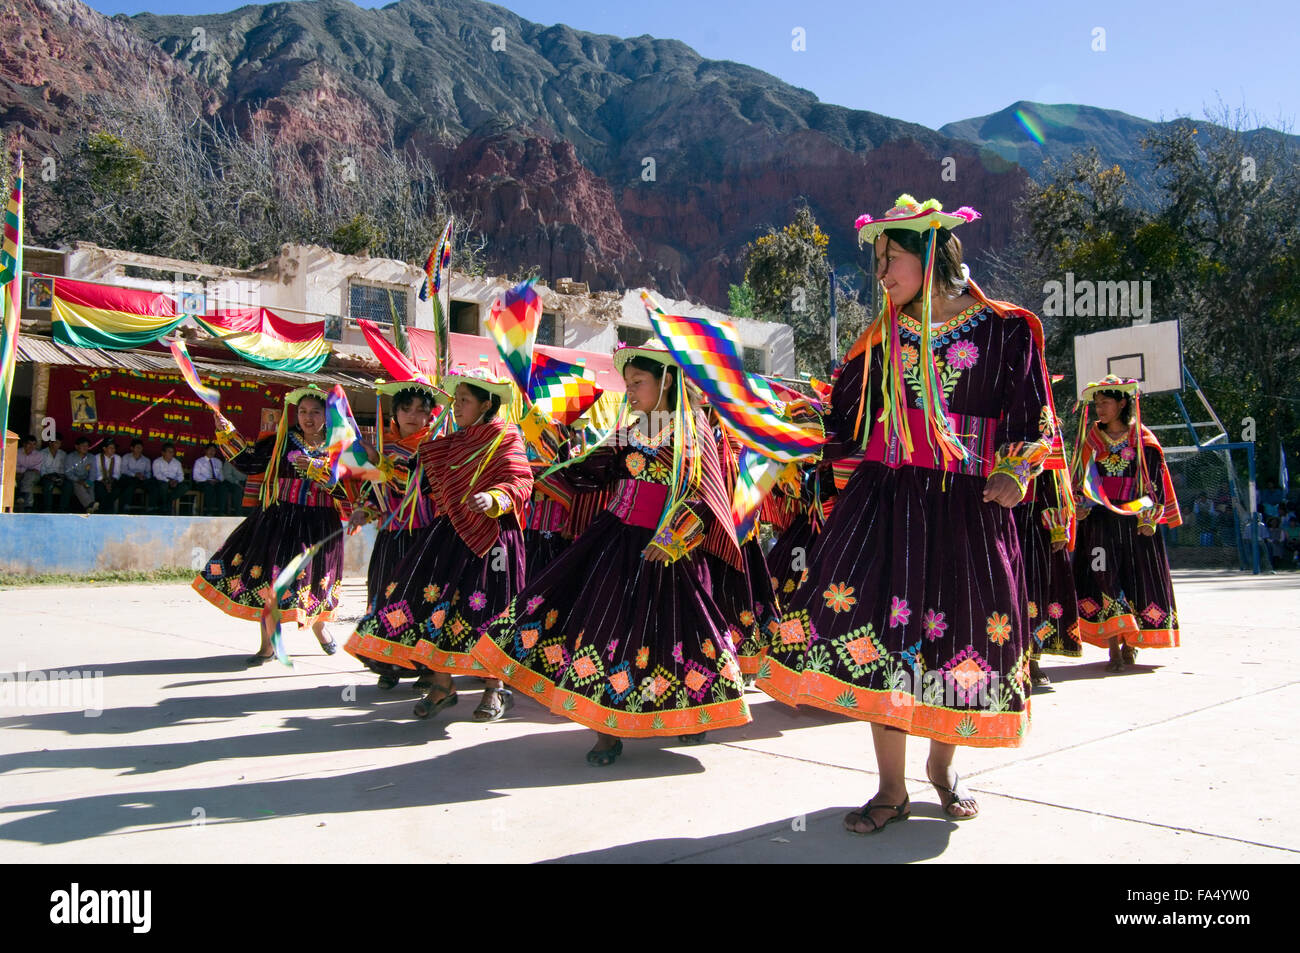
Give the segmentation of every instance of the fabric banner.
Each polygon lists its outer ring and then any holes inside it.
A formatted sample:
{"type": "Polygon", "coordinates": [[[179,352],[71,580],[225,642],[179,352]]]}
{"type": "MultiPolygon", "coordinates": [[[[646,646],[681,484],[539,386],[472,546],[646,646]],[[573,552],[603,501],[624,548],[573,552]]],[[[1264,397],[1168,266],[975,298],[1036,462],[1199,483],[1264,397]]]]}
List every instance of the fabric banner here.
{"type": "MultiPolygon", "coordinates": [[[[158,457],[163,442],[174,442],[178,454],[188,466],[214,436],[214,418],[207,405],[194,394],[179,371],[155,372],[51,366],[47,415],[52,418],[65,449],[71,449],[71,438],[85,432],[97,446],[102,437],[115,437],[120,453],[129,453],[130,439],[142,439],[146,456],[158,457]]],[[[289,386],[244,378],[222,378],[204,373],[200,383],[221,390],[221,411],[241,433],[250,438],[274,430],[289,386]]]]}
{"type": "MultiPolygon", "coordinates": [[[[433,373],[436,372],[436,361],[423,360],[413,351],[413,356],[409,358],[386,339],[376,323],[364,320],[357,321],[372,352],[394,381],[418,381],[433,384],[433,373]]],[[[419,333],[414,329],[408,329],[408,336],[419,333]]]]}
{"type": "Polygon", "coordinates": [[[53,292],[52,322],[54,339],[68,346],[117,350],[131,349],[152,343],[176,328],[187,315],[178,312],[174,298],[168,295],[135,289],[106,286],[52,276],[53,292]]]}
{"type": "Polygon", "coordinates": [[[282,318],[266,308],[225,309],[193,317],[201,326],[236,354],[253,364],[267,369],[309,374],[318,371],[328,358],[332,348],[324,338],[325,321],[299,323],[282,318]]]}

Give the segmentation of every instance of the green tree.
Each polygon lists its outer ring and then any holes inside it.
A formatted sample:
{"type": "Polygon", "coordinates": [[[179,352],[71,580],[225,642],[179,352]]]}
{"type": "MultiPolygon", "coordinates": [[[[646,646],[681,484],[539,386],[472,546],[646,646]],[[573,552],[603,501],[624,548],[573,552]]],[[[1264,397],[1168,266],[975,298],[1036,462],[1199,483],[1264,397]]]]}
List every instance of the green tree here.
{"type": "MultiPolygon", "coordinates": [[[[1030,184],[1019,208],[1026,227],[1020,240],[995,262],[994,277],[1006,293],[1042,315],[1047,281],[1063,281],[1068,272],[1078,279],[1152,281],[1152,321],[1180,319],[1184,361],[1218,411],[1233,440],[1239,438],[1239,422],[1247,416],[1256,419],[1262,473],[1276,472],[1278,446],[1295,447],[1300,434],[1300,391],[1294,369],[1300,365],[1300,227],[1294,211],[1300,203],[1300,180],[1294,146],[1270,130],[1243,131],[1243,117],[1223,115],[1219,124],[1181,121],[1161,127],[1142,143],[1155,160],[1160,182],[1153,193],[1138,195],[1119,167],[1104,167],[1094,151],[1076,154],[1064,165],[1052,167],[1043,185],[1030,184]]],[[[1066,375],[1073,395],[1073,342],[1076,335],[1127,325],[1129,317],[1044,314],[1049,367],[1066,375]]],[[[1148,416],[1176,419],[1172,398],[1157,396],[1146,402],[1148,416]]]]}
{"type": "Polygon", "coordinates": [[[826,255],[828,237],[820,230],[808,206],[797,209],[793,222],[779,230],[771,228],[745,249],[745,284],[752,289],[752,313],[757,319],[782,322],[791,326],[794,333],[797,366],[800,371],[824,374],[830,362],[828,327],[829,264],[826,255]]]}
{"type": "Polygon", "coordinates": [[[753,288],[746,281],[740,285],[731,284],[728,289],[729,307],[729,314],[735,317],[744,317],[751,318],[755,317],[754,310],[755,305],[753,288]]]}

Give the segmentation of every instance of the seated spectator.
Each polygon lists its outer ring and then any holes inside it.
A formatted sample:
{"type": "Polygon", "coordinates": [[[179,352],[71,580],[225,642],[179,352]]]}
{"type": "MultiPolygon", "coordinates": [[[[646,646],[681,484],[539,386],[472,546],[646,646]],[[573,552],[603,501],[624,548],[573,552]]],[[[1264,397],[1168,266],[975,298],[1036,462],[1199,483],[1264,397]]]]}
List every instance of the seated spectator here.
{"type": "Polygon", "coordinates": [[[175,456],[174,443],[167,442],[162,445],[162,456],[153,462],[152,469],[153,475],[150,512],[158,515],[171,514],[172,504],[189,490],[189,483],[185,478],[183,465],[175,456]]]}
{"type": "Polygon", "coordinates": [[[153,473],[151,460],[143,453],[144,445],[142,440],[136,439],[131,442],[130,454],[122,458],[120,466],[121,476],[121,484],[119,496],[119,504],[122,511],[127,513],[132,504],[135,491],[140,489],[145,505],[149,503],[151,495],[153,473]]]}
{"type": "Polygon", "coordinates": [[[42,489],[43,511],[54,512],[53,496],[56,489],[63,493],[65,474],[66,454],[62,448],[60,437],[56,434],[53,439],[49,440],[41,452],[40,479],[42,489]]]}
{"type": "Polygon", "coordinates": [[[225,515],[238,515],[243,507],[243,499],[247,475],[234,466],[230,461],[223,461],[223,481],[228,487],[228,499],[229,507],[225,515]]]}
{"type": "Polygon", "coordinates": [[[42,456],[38,449],[39,445],[35,437],[27,434],[24,438],[16,460],[15,478],[17,489],[15,504],[19,511],[32,511],[35,507],[35,491],[40,481],[42,456]]]}
{"type": "Polygon", "coordinates": [[[95,500],[94,482],[95,462],[89,451],[90,440],[83,435],[77,437],[74,442],[74,452],[66,457],[65,468],[64,499],[64,508],[66,512],[74,512],[74,499],[79,507],[78,512],[92,513],[98,510],[98,504],[95,500]]]}
{"type": "Polygon", "coordinates": [[[219,449],[216,443],[208,443],[205,449],[205,455],[196,460],[193,467],[192,478],[193,483],[202,493],[205,516],[219,516],[224,514],[232,487],[223,480],[223,460],[219,454],[219,449]]]}
{"type": "Polygon", "coordinates": [[[95,466],[94,474],[96,499],[101,513],[119,513],[119,497],[122,487],[121,472],[122,460],[117,451],[117,446],[114,438],[106,438],[100,448],[99,453],[94,456],[95,466]]]}
{"type": "Polygon", "coordinates": [[[1282,528],[1279,517],[1273,517],[1268,520],[1268,541],[1270,556],[1275,565],[1285,559],[1289,559],[1290,555],[1288,551],[1286,531],[1282,528]]]}

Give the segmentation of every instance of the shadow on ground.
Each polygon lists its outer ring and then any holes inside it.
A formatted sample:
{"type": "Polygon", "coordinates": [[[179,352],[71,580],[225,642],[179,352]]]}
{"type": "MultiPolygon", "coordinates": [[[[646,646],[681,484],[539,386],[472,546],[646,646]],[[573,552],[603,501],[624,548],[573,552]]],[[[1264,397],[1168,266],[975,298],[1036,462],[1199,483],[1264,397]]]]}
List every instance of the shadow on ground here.
{"type": "Polygon", "coordinates": [[[549,863],[805,863],[828,864],[861,863],[904,863],[935,858],[944,852],[958,823],[945,819],[936,804],[913,804],[911,819],[890,825],[875,835],[853,835],[843,828],[844,815],[859,805],[829,807],[797,819],[753,827],[746,830],[702,838],[671,838],[642,841],[556,858],[549,863]]]}

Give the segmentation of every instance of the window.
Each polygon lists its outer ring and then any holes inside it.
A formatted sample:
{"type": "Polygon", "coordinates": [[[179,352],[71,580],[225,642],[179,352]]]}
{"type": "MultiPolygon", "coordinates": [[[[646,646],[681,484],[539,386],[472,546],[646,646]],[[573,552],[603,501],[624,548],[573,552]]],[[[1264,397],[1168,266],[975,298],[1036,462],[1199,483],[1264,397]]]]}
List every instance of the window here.
{"type": "Polygon", "coordinates": [[[617,325],[619,342],[631,346],[637,346],[643,344],[653,336],[651,329],[625,325],[617,325]]]}
{"type": "Polygon", "coordinates": [[[479,321],[480,309],[476,303],[463,301],[452,300],[450,304],[450,312],[448,326],[450,331],[461,334],[476,335],[480,334],[479,321]]]}
{"type": "Polygon", "coordinates": [[[561,316],[554,313],[543,313],[539,322],[536,343],[548,345],[563,345],[563,325],[561,316]]]}
{"type": "Polygon", "coordinates": [[[408,325],[407,299],[409,290],[404,287],[389,287],[351,282],[349,286],[349,315],[353,320],[362,319],[372,321],[384,325],[391,325],[394,310],[404,325],[408,325]]]}
{"type": "Polygon", "coordinates": [[[761,374],[766,371],[765,351],[759,348],[743,347],[743,366],[745,371],[752,373],[761,374]]]}

